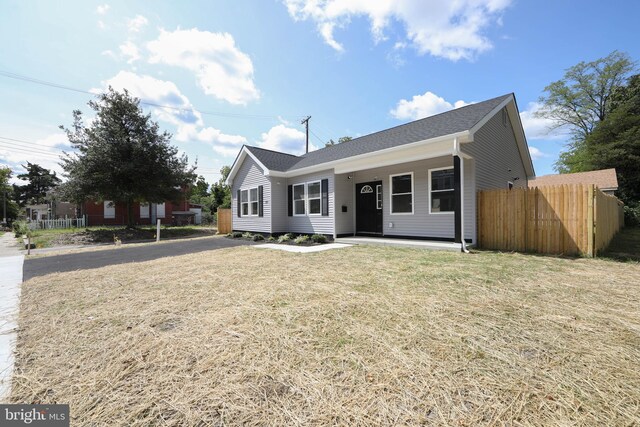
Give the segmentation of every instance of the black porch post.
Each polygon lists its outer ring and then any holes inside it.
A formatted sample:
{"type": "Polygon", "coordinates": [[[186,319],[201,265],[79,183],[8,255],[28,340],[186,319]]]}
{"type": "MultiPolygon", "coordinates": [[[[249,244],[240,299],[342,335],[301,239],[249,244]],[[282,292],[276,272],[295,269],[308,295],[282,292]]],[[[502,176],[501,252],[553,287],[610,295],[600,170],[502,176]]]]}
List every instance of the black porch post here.
{"type": "Polygon", "coordinates": [[[453,156],[454,172],[454,224],[454,243],[462,243],[462,217],[461,188],[462,179],[461,174],[461,158],[456,155],[453,156]]]}

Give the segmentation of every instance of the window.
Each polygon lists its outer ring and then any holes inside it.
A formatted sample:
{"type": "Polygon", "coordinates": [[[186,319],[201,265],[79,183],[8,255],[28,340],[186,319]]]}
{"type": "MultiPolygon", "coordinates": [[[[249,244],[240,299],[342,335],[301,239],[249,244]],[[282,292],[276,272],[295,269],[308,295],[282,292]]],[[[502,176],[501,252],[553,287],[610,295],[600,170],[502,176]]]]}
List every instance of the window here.
{"type": "Polygon", "coordinates": [[[241,211],[242,216],[245,216],[249,214],[248,190],[242,190],[241,193],[241,211]]]}
{"type": "Polygon", "coordinates": [[[382,185],[377,185],[376,188],[376,205],[378,210],[381,210],[383,205],[382,200],[382,185]]]}
{"type": "Polygon", "coordinates": [[[115,217],[115,205],[113,201],[104,201],[104,215],[103,215],[105,219],[114,219],[115,217]]]}
{"type": "Polygon", "coordinates": [[[142,219],[149,218],[149,204],[147,203],[140,203],[140,218],[142,219]]]}
{"type": "Polygon", "coordinates": [[[390,205],[391,209],[391,214],[413,214],[413,172],[400,174],[390,176],[391,197],[391,201],[390,205]]]}
{"type": "Polygon", "coordinates": [[[430,187],[430,213],[446,213],[453,212],[455,203],[454,184],[454,168],[441,168],[439,169],[433,169],[429,171],[430,187]]]}
{"type": "Polygon", "coordinates": [[[258,215],[258,190],[257,188],[253,188],[249,190],[250,200],[250,211],[251,211],[250,215],[254,216],[258,215]]]}
{"type": "Polygon", "coordinates": [[[294,202],[293,211],[293,215],[305,215],[305,184],[297,184],[293,186],[293,204],[294,202]]]}
{"type": "Polygon", "coordinates": [[[308,210],[309,215],[317,215],[321,214],[321,185],[320,181],[316,181],[307,184],[308,210]]]}

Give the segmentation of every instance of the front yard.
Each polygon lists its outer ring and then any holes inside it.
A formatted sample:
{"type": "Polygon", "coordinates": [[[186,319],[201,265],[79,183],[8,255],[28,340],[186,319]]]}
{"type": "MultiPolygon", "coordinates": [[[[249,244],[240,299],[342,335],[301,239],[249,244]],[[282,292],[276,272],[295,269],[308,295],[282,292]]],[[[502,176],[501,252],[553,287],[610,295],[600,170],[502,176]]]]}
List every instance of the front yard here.
{"type": "Polygon", "coordinates": [[[23,284],[16,372],[11,402],[70,403],[74,425],[380,425],[639,425],[640,417],[640,264],[606,260],[576,259],[484,252],[469,255],[398,248],[365,246],[308,254],[298,254],[241,247],[140,263],[43,276],[23,284]]]}
{"type": "MultiPolygon", "coordinates": [[[[154,240],[156,235],[156,226],[139,226],[134,229],[128,229],[124,227],[116,227],[98,226],[94,227],[65,229],[44,229],[34,230],[32,238],[32,243],[37,248],[44,248],[54,246],[77,245],[85,245],[107,243],[113,243],[116,239],[123,243],[150,240],[154,240]]],[[[161,226],[161,239],[171,239],[185,237],[197,237],[214,235],[217,230],[213,228],[198,226],[161,226]]]]}

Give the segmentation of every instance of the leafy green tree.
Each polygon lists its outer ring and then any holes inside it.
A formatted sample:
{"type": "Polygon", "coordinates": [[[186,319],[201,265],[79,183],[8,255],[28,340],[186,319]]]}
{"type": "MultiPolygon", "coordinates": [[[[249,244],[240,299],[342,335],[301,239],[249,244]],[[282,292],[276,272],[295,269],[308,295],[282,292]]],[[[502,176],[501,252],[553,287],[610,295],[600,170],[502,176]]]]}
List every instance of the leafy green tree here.
{"type": "Polygon", "coordinates": [[[73,111],[74,122],[71,130],[62,126],[77,153],[63,155],[62,164],[68,179],[62,186],[62,194],[67,200],[81,202],[87,199],[116,201],[127,205],[128,227],[134,227],[133,207],[135,202],[161,203],[166,200],[178,201],[182,195],[182,189],[195,181],[194,168],[188,166],[187,155],[178,156],[178,149],[170,144],[171,135],[167,132],[161,132],[157,123],[152,121],[149,115],[145,115],[139,104],[139,100],[130,96],[128,92],[120,93],[111,88],[87,104],[95,113],[95,118],[88,127],[83,123],[81,111],[73,111]]]}
{"type": "Polygon", "coordinates": [[[195,184],[191,189],[192,201],[194,197],[198,198],[207,197],[209,194],[209,185],[203,176],[198,176],[197,180],[195,184]]]}
{"type": "Polygon", "coordinates": [[[619,182],[618,196],[632,209],[640,209],[640,74],[630,77],[628,84],[619,88],[612,97],[611,110],[605,119],[599,123],[585,141],[584,157],[588,170],[596,170],[608,168],[616,168],[619,182]]]}
{"type": "Polygon", "coordinates": [[[331,146],[345,142],[352,140],[353,138],[349,136],[344,136],[339,138],[337,143],[332,139],[330,139],[326,144],[325,142],[325,147],[331,146]]]}
{"type": "Polygon", "coordinates": [[[26,169],[26,173],[17,175],[18,179],[29,182],[26,185],[16,186],[16,192],[18,196],[18,201],[21,207],[27,204],[39,204],[47,202],[47,193],[54,189],[60,184],[61,180],[57,177],[55,173],[34,163],[27,162],[26,166],[22,166],[26,169]]]}
{"type": "Polygon", "coordinates": [[[19,209],[18,205],[14,199],[14,192],[12,187],[9,182],[12,175],[12,170],[8,167],[0,167],[0,194],[1,198],[0,205],[0,209],[2,209],[2,219],[9,222],[14,220],[17,218],[19,209]]]}
{"type": "Polygon", "coordinates": [[[221,176],[220,180],[216,183],[212,185],[212,189],[211,194],[213,198],[212,208],[212,212],[216,212],[218,208],[231,208],[231,191],[228,185],[226,185],[226,181],[231,170],[230,166],[223,166],[220,170],[221,176]]]}

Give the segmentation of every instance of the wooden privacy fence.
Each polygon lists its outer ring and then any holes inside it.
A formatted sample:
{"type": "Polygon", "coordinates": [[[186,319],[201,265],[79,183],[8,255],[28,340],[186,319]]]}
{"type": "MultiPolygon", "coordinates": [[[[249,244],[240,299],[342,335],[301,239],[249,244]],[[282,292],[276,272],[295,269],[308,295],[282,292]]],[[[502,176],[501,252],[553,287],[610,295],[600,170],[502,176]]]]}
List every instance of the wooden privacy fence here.
{"type": "Polygon", "coordinates": [[[217,234],[226,234],[232,232],[232,213],[231,209],[218,209],[217,214],[217,234]]]}
{"type": "Polygon", "coordinates": [[[623,205],[616,197],[607,195],[592,185],[563,185],[528,189],[488,190],[478,192],[478,246],[487,249],[554,254],[596,256],[598,251],[605,248],[623,225],[623,205]]]}

